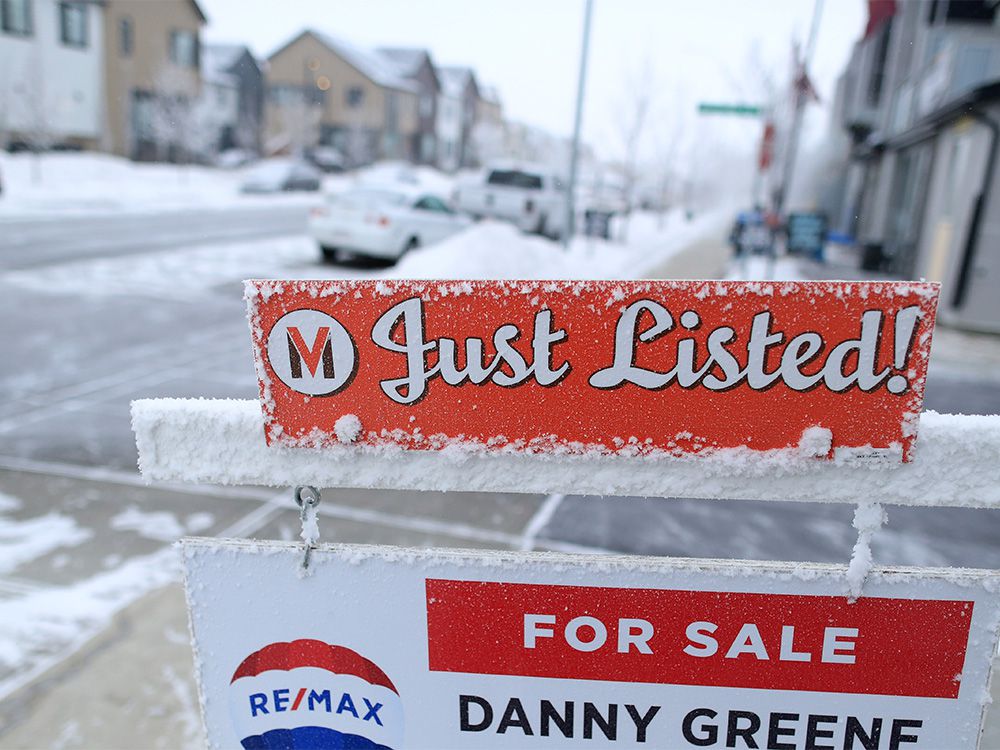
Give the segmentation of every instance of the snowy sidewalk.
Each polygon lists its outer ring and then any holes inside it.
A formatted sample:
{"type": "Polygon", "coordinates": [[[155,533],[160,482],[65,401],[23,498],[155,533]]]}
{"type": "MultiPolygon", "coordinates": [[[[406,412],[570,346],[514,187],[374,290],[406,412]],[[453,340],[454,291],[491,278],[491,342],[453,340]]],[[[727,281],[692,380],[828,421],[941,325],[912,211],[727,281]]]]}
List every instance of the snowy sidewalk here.
{"type": "MultiPolygon", "coordinates": [[[[6,662],[4,679],[0,680],[0,748],[202,748],[185,609],[171,541],[197,527],[202,535],[292,540],[299,531],[298,511],[289,492],[243,488],[225,490],[208,487],[148,487],[130,473],[67,467],[22,465],[19,472],[0,470],[0,490],[9,502],[59,493],[83,499],[78,516],[62,526],[90,530],[92,535],[58,551],[62,559],[54,566],[54,554],[42,555],[13,570],[22,591],[0,591],[0,663],[6,662]],[[96,580],[91,571],[106,566],[110,551],[124,558],[96,580]],[[47,607],[46,597],[60,596],[60,608],[47,607]],[[121,608],[145,590],[150,593],[121,608]],[[29,670],[11,671],[18,662],[29,670]]],[[[320,518],[321,541],[357,542],[417,547],[530,548],[600,552],[546,540],[538,527],[550,505],[543,496],[493,495],[324,490],[320,518]]],[[[24,516],[38,509],[23,503],[24,516]]]]}

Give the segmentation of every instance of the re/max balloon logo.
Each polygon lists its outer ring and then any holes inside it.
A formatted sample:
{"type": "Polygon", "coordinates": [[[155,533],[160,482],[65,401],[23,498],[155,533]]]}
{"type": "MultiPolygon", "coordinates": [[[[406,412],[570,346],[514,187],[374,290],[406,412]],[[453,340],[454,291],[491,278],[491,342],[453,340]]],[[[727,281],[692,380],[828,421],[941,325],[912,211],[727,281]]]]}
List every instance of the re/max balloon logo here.
{"type": "Polygon", "coordinates": [[[235,671],[230,688],[230,706],[233,722],[242,747],[248,750],[286,748],[384,750],[397,750],[401,745],[403,722],[402,704],[394,685],[379,667],[353,650],[309,638],[290,642],[270,644],[248,656],[235,671]]]}

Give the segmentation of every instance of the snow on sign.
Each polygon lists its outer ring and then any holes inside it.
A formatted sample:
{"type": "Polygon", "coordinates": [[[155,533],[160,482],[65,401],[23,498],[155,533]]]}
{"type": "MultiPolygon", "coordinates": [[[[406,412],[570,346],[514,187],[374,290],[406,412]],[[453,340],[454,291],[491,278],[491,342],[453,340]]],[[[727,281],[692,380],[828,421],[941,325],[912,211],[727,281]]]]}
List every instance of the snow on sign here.
{"type": "Polygon", "coordinates": [[[349,546],[316,548],[309,578],[297,577],[302,547],[287,544],[186,539],[182,544],[203,711],[211,748],[333,747],[411,749],[573,747],[742,748],[837,750],[963,750],[977,747],[1000,618],[999,573],[964,570],[872,571],[864,597],[849,604],[843,566],[567,556],[550,554],[397,549],[349,546]]]}
{"type": "Polygon", "coordinates": [[[499,451],[658,455],[696,454],[743,446],[760,451],[796,446],[818,457],[907,460],[915,438],[939,287],[929,283],[790,282],[252,281],[246,286],[268,444],[321,447],[340,442],[437,450],[458,443],[499,451]]]}

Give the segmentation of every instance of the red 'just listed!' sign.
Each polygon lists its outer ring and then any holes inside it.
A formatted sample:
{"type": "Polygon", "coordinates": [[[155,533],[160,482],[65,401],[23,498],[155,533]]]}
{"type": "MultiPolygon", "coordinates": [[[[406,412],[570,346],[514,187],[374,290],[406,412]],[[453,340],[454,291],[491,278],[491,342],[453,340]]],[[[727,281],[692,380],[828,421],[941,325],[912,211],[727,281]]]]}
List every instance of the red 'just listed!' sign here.
{"type": "Polygon", "coordinates": [[[493,450],[582,453],[689,454],[739,447],[762,451],[808,445],[811,455],[907,459],[915,439],[938,294],[937,284],[901,282],[497,281],[249,281],[248,301],[268,442],[287,445],[394,444],[413,449],[439,449],[458,442],[493,450]]]}

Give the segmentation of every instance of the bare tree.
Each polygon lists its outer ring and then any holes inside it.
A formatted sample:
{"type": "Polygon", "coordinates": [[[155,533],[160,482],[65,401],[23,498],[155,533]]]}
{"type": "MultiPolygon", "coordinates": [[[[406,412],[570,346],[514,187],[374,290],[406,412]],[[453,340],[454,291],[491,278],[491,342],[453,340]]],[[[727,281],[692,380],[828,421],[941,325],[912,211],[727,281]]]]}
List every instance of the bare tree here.
{"type": "Polygon", "coordinates": [[[281,146],[267,149],[273,153],[286,147],[293,153],[300,155],[319,143],[321,110],[318,104],[308,102],[304,96],[295,96],[282,101],[274,111],[274,135],[268,139],[281,146]]]}
{"type": "Polygon", "coordinates": [[[256,112],[248,111],[243,112],[239,111],[237,117],[237,121],[233,135],[233,139],[237,148],[257,154],[260,148],[259,138],[260,120],[256,112]]]}
{"type": "Polygon", "coordinates": [[[155,81],[156,95],[152,102],[150,114],[150,134],[154,141],[157,160],[188,163],[208,153],[217,134],[206,103],[196,98],[189,74],[169,65],[161,70],[155,81]]]}
{"type": "Polygon", "coordinates": [[[622,172],[624,183],[625,200],[627,205],[625,216],[620,224],[620,240],[624,243],[627,239],[629,218],[635,198],[635,192],[638,179],[638,168],[639,152],[653,98],[654,76],[651,62],[648,55],[636,70],[627,75],[623,88],[623,100],[617,110],[621,114],[617,123],[622,152],[622,172]]]}
{"type": "Polygon", "coordinates": [[[344,154],[350,167],[357,167],[370,163],[373,159],[371,136],[356,116],[347,129],[344,144],[344,154]]]}
{"type": "Polygon", "coordinates": [[[52,113],[49,106],[45,77],[42,70],[41,45],[33,45],[33,49],[22,68],[20,75],[15,77],[11,107],[2,109],[10,112],[8,123],[10,130],[16,132],[34,155],[32,162],[32,181],[38,184],[43,178],[40,154],[50,148],[56,142],[52,127],[52,113]]]}

